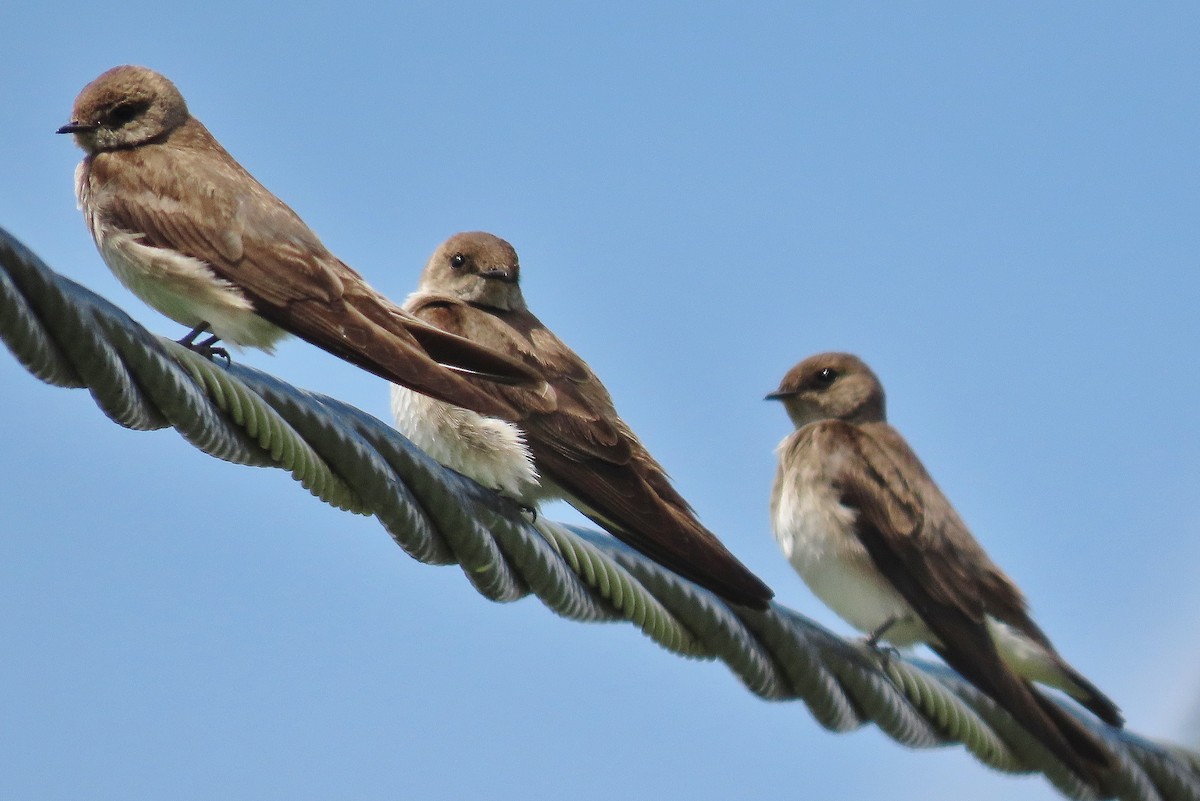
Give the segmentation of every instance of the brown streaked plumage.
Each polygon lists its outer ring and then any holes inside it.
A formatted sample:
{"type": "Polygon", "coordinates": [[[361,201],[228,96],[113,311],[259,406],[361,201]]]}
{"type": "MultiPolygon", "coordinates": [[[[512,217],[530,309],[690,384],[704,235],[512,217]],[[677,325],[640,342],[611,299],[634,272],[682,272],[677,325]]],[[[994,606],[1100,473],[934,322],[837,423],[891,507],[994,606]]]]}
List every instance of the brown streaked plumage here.
{"type": "Polygon", "coordinates": [[[426,265],[417,291],[405,302],[406,309],[427,322],[519,360],[545,381],[537,388],[506,386],[493,389],[518,412],[513,425],[444,407],[399,388],[393,388],[393,404],[399,429],[440,461],[531,506],[548,497],[562,497],[621,540],[674,571],[736,603],[764,609],[773,593],[732,555],[698,520],[661,468],[617,414],[610,395],[586,363],[528,311],[520,289],[518,255],[508,243],[488,233],[474,232],[455,235],[438,248],[426,265]]]}
{"type": "Polygon", "coordinates": [[[869,367],[852,354],[828,353],[808,358],[789,371],[768,399],[782,401],[796,428],[779,446],[779,467],[772,493],[771,510],[774,533],[789,560],[819,598],[855,627],[901,646],[927,642],[947,663],[1003,707],[1055,755],[1097,788],[1104,788],[1113,756],[1090,730],[1030,684],[1033,679],[1063,689],[1107,723],[1119,727],[1123,721],[1117,706],[1064,660],[1029,615],[1021,592],[984,552],[901,435],[886,422],[884,389],[869,367]]]}
{"type": "Polygon", "coordinates": [[[370,287],[359,274],[332,255],[300,218],[239,165],[189,111],[181,94],[167,78],[144,67],[120,66],[105,72],[80,92],[70,121],[57,132],[72,134],[86,155],[75,175],[78,200],[101,255],[120,280],[148,304],[185,326],[209,328],[215,340],[270,350],[289,332],[379,376],[443,400],[491,414],[513,414],[501,397],[461,375],[463,371],[505,381],[529,382],[537,379],[523,365],[417,320],[370,287]]]}

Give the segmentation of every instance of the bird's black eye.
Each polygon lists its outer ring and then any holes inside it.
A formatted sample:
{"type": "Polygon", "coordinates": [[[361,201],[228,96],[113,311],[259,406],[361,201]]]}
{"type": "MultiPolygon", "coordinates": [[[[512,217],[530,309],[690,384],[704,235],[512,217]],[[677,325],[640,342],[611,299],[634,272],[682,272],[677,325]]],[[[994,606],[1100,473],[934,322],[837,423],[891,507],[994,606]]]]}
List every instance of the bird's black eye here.
{"type": "Polygon", "coordinates": [[[137,101],[126,101],[116,106],[107,114],[105,122],[109,127],[119,127],[129,122],[146,110],[149,105],[147,102],[137,101]]]}
{"type": "Polygon", "coordinates": [[[465,256],[461,254],[456,254],[451,257],[450,262],[452,268],[456,270],[461,270],[465,265],[467,260],[465,256]]]}
{"type": "Polygon", "coordinates": [[[817,381],[820,385],[827,386],[833,383],[838,377],[838,372],[832,368],[827,367],[822,369],[818,372],[816,377],[817,381]]]}

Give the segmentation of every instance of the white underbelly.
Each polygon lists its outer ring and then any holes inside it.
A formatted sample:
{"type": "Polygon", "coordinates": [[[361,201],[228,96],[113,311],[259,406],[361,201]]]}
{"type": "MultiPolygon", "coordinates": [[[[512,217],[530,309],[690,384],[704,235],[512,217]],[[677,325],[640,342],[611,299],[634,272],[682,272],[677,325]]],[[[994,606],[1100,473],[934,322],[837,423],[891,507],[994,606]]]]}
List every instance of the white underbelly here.
{"type": "MultiPolygon", "coordinates": [[[[143,234],[119,229],[106,222],[102,211],[105,189],[101,188],[99,197],[94,196],[89,174],[89,158],[85,158],[75,169],[75,185],[77,201],[102,258],[122,284],[150,306],[171,319],[191,329],[206,322],[213,334],[228,345],[256,347],[268,352],[288,333],[258,315],[252,303],[238,287],[218,277],[206,262],[168,248],[152,247],[142,242],[143,234]]],[[[149,201],[169,206],[175,201],[153,196],[149,201]]]]}
{"type": "Polygon", "coordinates": [[[841,504],[829,485],[797,487],[797,482],[788,482],[779,490],[773,513],[773,528],[778,543],[791,564],[814,594],[850,625],[867,634],[874,632],[890,620],[895,620],[882,638],[901,647],[928,639],[928,634],[907,603],[880,574],[853,532],[855,512],[841,504]]]}
{"type": "Polygon", "coordinates": [[[288,333],[258,315],[252,304],[236,286],[216,276],[208,265],[201,261],[168,249],[147,246],[140,243],[137,235],[116,231],[97,238],[97,246],[106,263],[121,282],[143,301],[164,315],[190,328],[206,322],[217,337],[230,345],[256,347],[271,353],[276,342],[288,333]]]}
{"type": "Polygon", "coordinates": [[[496,490],[529,506],[534,506],[548,495],[540,483],[531,455],[519,429],[513,424],[441,402],[401,386],[391,385],[392,410],[398,430],[438,462],[473,479],[482,485],[496,490]]]}

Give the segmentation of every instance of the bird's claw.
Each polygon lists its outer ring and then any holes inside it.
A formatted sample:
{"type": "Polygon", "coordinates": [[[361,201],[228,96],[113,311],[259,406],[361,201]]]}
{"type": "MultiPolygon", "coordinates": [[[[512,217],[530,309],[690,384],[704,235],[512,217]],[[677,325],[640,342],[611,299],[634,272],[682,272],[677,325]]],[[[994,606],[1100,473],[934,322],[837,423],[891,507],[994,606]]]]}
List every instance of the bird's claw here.
{"type": "Polygon", "coordinates": [[[215,346],[221,339],[214,334],[199,342],[195,342],[196,338],[203,332],[210,330],[206,322],[193,328],[187,335],[176,341],[181,345],[211,361],[215,361],[217,357],[225,358],[228,366],[232,364],[228,351],[223,347],[215,346]]]}
{"type": "Polygon", "coordinates": [[[881,639],[900,619],[894,616],[889,618],[882,624],[872,631],[863,639],[863,643],[880,657],[882,669],[886,670],[889,666],[892,658],[899,658],[899,651],[895,646],[888,644],[881,644],[881,639]]]}
{"type": "Polygon", "coordinates": [[[899,659],[900,655],[898,648],[889,644],[881,644],[876,641],[873,642],[868,638],[863,641],[880,659],[880,665],[883,670],[887,672],[893,658],[899,659]]]}

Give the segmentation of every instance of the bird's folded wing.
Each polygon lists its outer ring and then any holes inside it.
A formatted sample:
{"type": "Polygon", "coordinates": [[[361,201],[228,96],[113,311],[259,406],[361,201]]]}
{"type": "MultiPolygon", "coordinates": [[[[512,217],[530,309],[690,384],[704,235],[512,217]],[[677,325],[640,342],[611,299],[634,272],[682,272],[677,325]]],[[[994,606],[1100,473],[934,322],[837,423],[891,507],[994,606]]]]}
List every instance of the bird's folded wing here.
{"type": "MultiPolygon", "coordinates": [[[[520,362],[416,320],[369,287],[359,274],[332,255],[296,214],[245,173],[223,164],[204,168],[167,170],[164,164],[117,170],[105,159],[93,167],[107,171],[95,177],[105,188],[99,210],[111,226],[141,233],[141,244],[176,250],[206,263],[217,277],[236,285],[264,318],[322,348],[380,376],[449,402],[487,413],[512,415],[507,405],[440,366],[480,375],[484,378],[527,384],[538,384],[537,376],[520,362]],[[137,183],[150,167],[158,178],[153,189],[137,183]]],[[[144,149],[107,155],[154,160],[154,149],[144,149]]]]}
{"type": "Polygon", "coordinates": [[[546,384],[539,390],[508,386],[494,388],[520,411],[519,423],[542,475],[560,488],[584,513],[619,538],[678,573],[742,603],[761,608],[772,595],[698,520],[661,468],[616,413],[610,395],[586,364],[528,312],[493,314],[456,299],[437,296],[418,296],[407,301],[406,308],[425,320],[520,359],[541,374],[546,384]]]}
{"type": "MultiPolygon", "coordinates": [[[[889,429],[867,433],[863,428],[835,421],[822,424],[817,447],[837,468],[835,480],[844,504],[857,511],[856,533],[877,569],[910,605],[938,641],[933,647],[949,665],[999,703],[1060,759],[1092,782],[1110,764],[1111,756],[1082,725],[1009,669],[1000,655],[986,623],[987,608],[995,601],[985,594],[996,589],[978,580],[986,574],[975,558],[984,556],[957,516],[901,438],[889,429]]],[[[1005,587],[1004,596],[1016,593],[1015,588],[1005,587]]]]}

